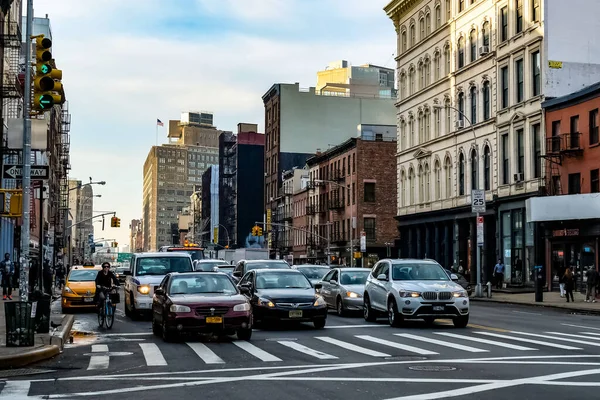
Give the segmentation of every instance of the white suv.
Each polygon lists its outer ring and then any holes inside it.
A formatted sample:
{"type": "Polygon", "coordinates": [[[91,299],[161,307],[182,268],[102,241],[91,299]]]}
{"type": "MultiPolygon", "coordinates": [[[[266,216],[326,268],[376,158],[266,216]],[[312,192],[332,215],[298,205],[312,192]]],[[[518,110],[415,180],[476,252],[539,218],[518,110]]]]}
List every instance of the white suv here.
{"type": "Polygon", "coordinates": [[[435,319],[448,318],[452,319],[455,327],[462,328],[467,326],[469,319],[469,300],[467,292],[458,284],[452,281],[441,265],[432,260],[406,259],[385,259],[378,262],[373,268],[366,282],[364,296],[364,319],[373,322],[379,314],[387,313],[389,324],[395,327],[401,326],[405,319],[423,319],[430,325],[435,319]]]}

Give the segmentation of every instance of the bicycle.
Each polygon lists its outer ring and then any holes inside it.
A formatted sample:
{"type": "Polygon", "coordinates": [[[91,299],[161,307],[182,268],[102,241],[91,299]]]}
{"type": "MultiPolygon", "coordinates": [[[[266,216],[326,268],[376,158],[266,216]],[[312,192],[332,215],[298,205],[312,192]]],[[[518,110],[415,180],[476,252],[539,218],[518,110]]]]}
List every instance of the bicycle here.
{"type": "Polygon", "coordinates": [[[103,294],[104,299],[99,301],[100,303],[98,311],[98,321],[100,329],[105,324],[107,329],[111,329],[114,323],[115,311],[116,307],[111,300],[111,294],[117,294],[116,288],[99,287],[98,290],[102,292],[99,295],[99,299],[103,294]]]}

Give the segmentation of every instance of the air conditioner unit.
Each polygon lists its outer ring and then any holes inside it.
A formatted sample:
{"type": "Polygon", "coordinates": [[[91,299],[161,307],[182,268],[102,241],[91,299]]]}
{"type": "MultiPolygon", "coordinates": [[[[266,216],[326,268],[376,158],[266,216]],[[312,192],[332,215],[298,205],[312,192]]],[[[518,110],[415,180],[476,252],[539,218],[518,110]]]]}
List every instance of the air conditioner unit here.
{"type": "Polygon", "coordinates": [[[464,120],[460,120],[455,122],[455,127],[456,129],[460,129],[464,128],[464,120]]]}
{"type": "Polygon", "coordinates": [[[524,174],[522,173],[515,173],[514,176],[514,181],[517,182],[522,182],[524,179],[524,174]]]}
{"type": "Polygon", "coordinates": [[[489,46],[481,46],[479,49],[479,51],[480,55],[484,55],[489,53],[489,46]]]}

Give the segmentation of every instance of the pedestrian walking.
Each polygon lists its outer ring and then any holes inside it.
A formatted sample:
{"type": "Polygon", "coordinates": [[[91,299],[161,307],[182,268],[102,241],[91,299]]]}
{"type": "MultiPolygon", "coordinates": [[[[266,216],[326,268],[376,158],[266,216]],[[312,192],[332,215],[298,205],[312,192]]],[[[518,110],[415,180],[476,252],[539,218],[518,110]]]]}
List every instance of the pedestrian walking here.
{"type": "Polygon", "coordinates": [[[567,269],[563,266],[561,266],[558,271],[558,279],[560,291],[560,297],[563,298],[564,298],[565,294],[565,284],[564,277],[566,270],[567,269]]]}
{"type": "Polygon", "coordinates": [[[594,267],[590,266],[587,271],[586,274],[587,279],[586,302],[596,302],[596,289],[598,281],[599,276],[598,272],[594,267]]]}
{"type": "Polygon", "coordinates": [[[565,287],[566,293],[567,302],[569,302],[569,295],[570,297],[572,302],[574,302],[573,289],[574,291],[574,276],[572,271],[570,267],[567,267],[564,276],[565,287]]]}
{"type": "Polygon", "coordinates": [[[2,288],[3,300],[12,300],[12,284],[14,272],[14,263],[10,259],[10,254],[5,252],[4,259],[0,264],[0,268],[2,288]]]}
{"type": "Polygon", "coordinates": [[[501,259],[498,259],[498,262],[494,268],[493,277],[495,278],[496,282],[496,289],[500,289],[502,284],[504,281],[504,275],[505,267],[501,259]]]}

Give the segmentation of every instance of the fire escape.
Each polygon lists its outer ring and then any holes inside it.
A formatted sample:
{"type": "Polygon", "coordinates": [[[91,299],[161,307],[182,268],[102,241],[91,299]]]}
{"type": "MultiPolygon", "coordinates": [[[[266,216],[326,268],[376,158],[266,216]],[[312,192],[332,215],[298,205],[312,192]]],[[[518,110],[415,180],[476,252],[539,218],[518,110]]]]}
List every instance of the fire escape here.
{"type": "MultiPolygon", "coordinates": [[[[230,244],[237,245],[237,204],[238,200],[237,191],[237,140],[235,135],[228,132],[222,133],[224,142],[222,159],[220,169],[222,177],[221,179],[220,196],[223,206],[221,210],[222,216],[220,223],[226,228],[229,234],[230,244]]],[[[223,244],[227,243],[227,233],[223,230],[219,229],[219,243],[223,244]]]]}
{"type": "Polygon", "coordinates": [[[580,132],[564,133],[546,138],[546,154],[542,156],[547,162],[549,173],[547,176],[548,195],[559,195],[563,194],[561,182],[560,170],[563,160],[567,157],[576,157],[581,155],[583,151],[580,132]]]}
{"type": "Polygon", "coordinates": [[[60,235],[57,231],[56,238],[55,248],[65,248],[69,245],[67,239],[69,234],[66,230],[69,218],[69,184],[68,173],[71,168],[70,161],[70,135],[71,115],[68,109],[68,103],[65,102],[62,106],[62,110],[60,132],[58,136],[58,158],[59,164],[57,177],[59,181],[60,189],[60,203],[58,215],[58,221],[55,221],[55,227],[63,226],[60,230],[60,235]]]}

